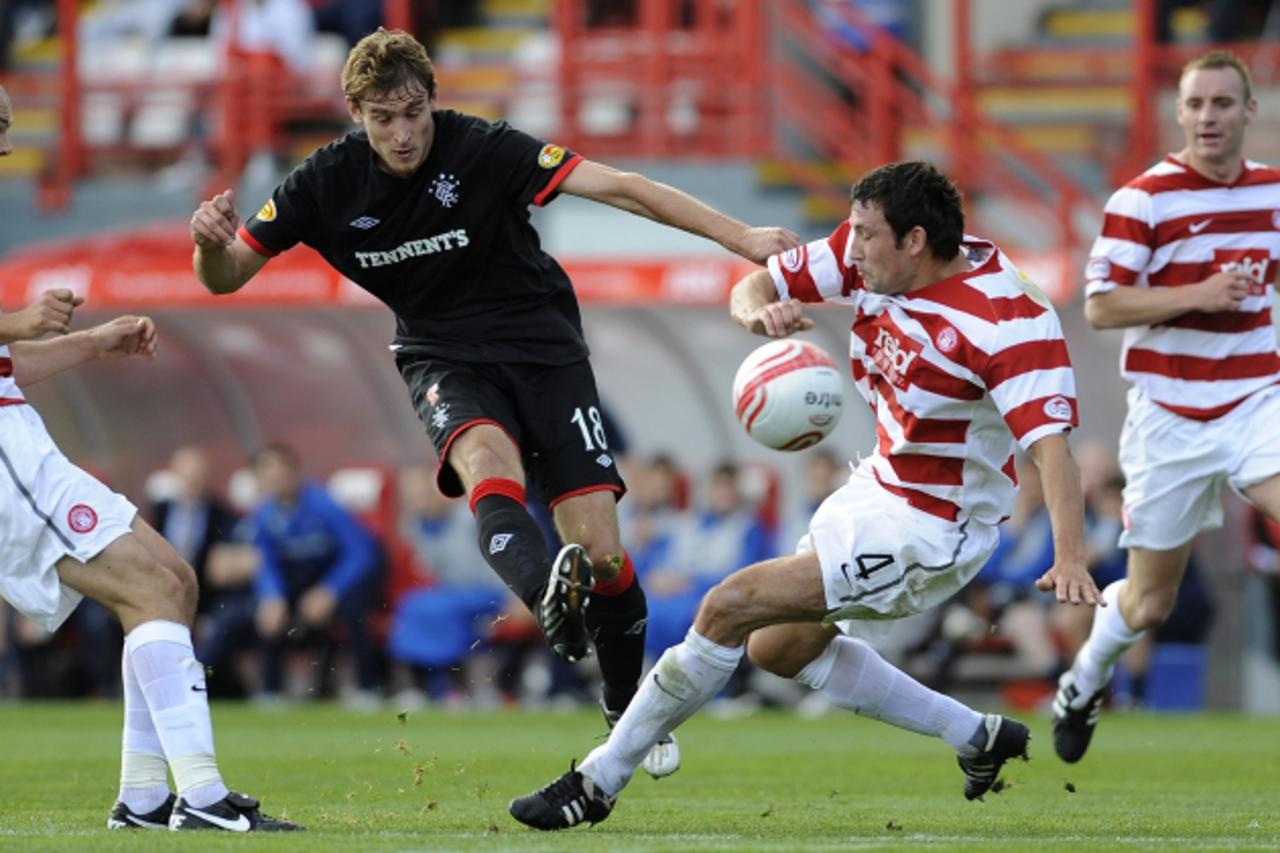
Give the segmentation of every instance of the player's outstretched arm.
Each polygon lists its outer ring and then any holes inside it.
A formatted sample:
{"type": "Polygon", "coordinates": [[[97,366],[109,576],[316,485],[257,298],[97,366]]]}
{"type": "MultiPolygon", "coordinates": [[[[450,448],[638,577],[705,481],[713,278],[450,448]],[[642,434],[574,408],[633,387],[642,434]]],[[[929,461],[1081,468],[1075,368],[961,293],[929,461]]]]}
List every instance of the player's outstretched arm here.
{"type": "Polygon", "coordinates": [[[1039,471],[1043,484],[1046,507],[1050,516],[1054,547],[1054,565],[1035,582],[1038,589],[1055,593],[1058,602],[1105,606],[1098,588],[1087,569],[1084,541],[1084,503],[1079,470],[1071,454],[1065,433],[1057,433],[1040,438],[1027,450],[1039,471]]]}
{"type": "Polygon", "coordinates": [[[41,341],[27,341],[15,343],[11,348],[14,379],[21,385],[28,386],[95,359],[124,357],[137,354],[153,359],[157,350],[156,328],[151,318],[126,315],[87,330],[41,341]]]}
{"type": "Polygon", "coordinates": [[[66,334],[69,330],[74,309],[83,303],[84,298],[73,294],[70,289],[58,288],[43,292],[28,306],[18,311],[0,315],[0,345],[35,339],[49,333],[66,334]]]}
{"type": "Polygon", "coordinates": [[[712,240],[734,253],[761,265],[772,255],[784,252],[800,244],[799,237],[788,229],[772,227],[753,228],[720,212],[684,192],[636,173],[623,172],[593,161],[582,161],[559,185],[562,192],[600,202],[712,240]]]}
{"type": "Polygon", "coordinates": [[[190,223],[190,233],[195,246],[193,265],[196,276],[209,291],[215,294],[224,294],[236,291],[257,273],[268,260],[249,247],[236,233],[240,221],[234,206],[233,190],[228,189],[201,204],[193,214],[190,223]]]}
{"type": "Polygon", "coordinates": [[[730,314],[735,321],[754,334],[774,338],[784,337],[794,332],[812,328],[813,321],[803,316],[801,303],[795,299],[781,300],[768,270],[758,270],[746,276],[735,285],[730,295],[730,314]]]}
{"type": "Polygon", "coordinates": [[[1123,286],[1088,297],[1084,307],[1086,318],[1095,329],[1149,325],[1164,322],[1192,311],[1211,313],[1239,310],[1241,303],[1249,294],[1251,279],[1243,272],[1221,271],[1200,282],[1180,287],[1147,288],[1123,286]]]}

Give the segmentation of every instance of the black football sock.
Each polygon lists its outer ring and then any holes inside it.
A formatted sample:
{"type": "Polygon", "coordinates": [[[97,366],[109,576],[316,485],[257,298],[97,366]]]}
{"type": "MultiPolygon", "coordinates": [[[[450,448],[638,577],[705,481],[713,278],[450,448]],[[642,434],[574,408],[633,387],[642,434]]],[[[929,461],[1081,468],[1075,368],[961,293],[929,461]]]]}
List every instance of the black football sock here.
{"type": "Polygon", "coordinates": [[[604,706],[608,712],[620,714],[634,696],[643,665],[647,609],[645,594],[627,558],[623,575],[630,574],[630,583],[620,593],[608,594],[610,584],[601,584],[592,595],[586,614],[587,627],[592,634],[603,681],[602,694],[604,706]]]}
{"type": "Polygon", "coordinates": [[[506,495],[488,494],[476,501],[474,507],[478,533],[478,543],[482,556],[504,582],[526,605],[532,613],[545,592],[551,563],[542,534],[536,523],[520,502],[506,495]]]}

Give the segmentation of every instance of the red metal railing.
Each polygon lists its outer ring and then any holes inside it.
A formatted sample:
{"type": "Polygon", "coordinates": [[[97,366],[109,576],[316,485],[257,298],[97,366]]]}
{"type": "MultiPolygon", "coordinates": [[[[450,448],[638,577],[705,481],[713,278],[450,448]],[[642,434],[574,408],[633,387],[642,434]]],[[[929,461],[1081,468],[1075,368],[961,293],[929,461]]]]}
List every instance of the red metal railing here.
{"type": "Polygon", "coordinates": [[[754,157],[766,151],[769,110],[764,83],[767,52],[761,25],[764,0],[740,0],[729,10],[715,0],[694,0],[686,20],[681,17],[683,6],[678,0],[654,0],[637,4],[631,18],[594,25],[586,0],[557,0],[553,22],[563,52],[559,71],[560,139],[571,148],[586,150],[598,157],[635,155],[662,156],[754,157]]]}
{"type": "MultiPolygon", "coordinates": [[[[211,184],[223,187],[233,184],[250,152],[273,145],[279,120],[337,114],[337,80],[314,81],[280,73],[266,64],[235,56],[229,48],[222,61],[216,84],[182,80],[147,80],[140,83],[104,82],[83,78],[79,72],[78,0],[56,0],[57,30],[62,47],[57,85],[59,131],[53,163],[41,176],[38,198],[42,207],[59,210],[69,202],[71,185],[91,169],[93,156],[127,156],[127,145],[95,150],[86,145],[80,123],[85,98],[97,93],[115,93],[129,98],[157,86],[184,90],[215,105],[216,124],[211,149],[217,172],[211,184]]],[[[382,0],[387,27],[413,30],[412,0],[382,0]]],[[[221,0],[222,12],[234,18],[238,0],[221,0]]]]}

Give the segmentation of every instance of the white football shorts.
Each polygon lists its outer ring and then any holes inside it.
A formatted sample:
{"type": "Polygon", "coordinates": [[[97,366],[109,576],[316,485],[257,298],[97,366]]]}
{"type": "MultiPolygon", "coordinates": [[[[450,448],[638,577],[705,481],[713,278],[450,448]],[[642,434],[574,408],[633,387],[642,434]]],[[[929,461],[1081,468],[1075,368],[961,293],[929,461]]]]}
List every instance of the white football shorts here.
{"type": "Polygon", "coordinates": [[[799,542],[796,553],[817,551],[829,613],[823,622],[874,644],[886,639],[893,621],[931,609],[951,597],[978,573],[998,544],[997,528],[970,520],[956,524],[915,509],[882,488],[865,465],[856,469],[848,483],[829,496],[819,507],[811,520],[809,531],[799,542]]]}
{"type": "Polygon", "coordinates": [[[1220,495],[1224,482],[1238,492],[1280,473],[1280,386],[1273,385],[1255,393],[1221,418],[1206,422],[1181,417],[1154,403],[1139,387],[1129,389],[1128,412],[1121,434],[1119,460],[1126,482],[1123,494],[1125,525],[1119,545],[1168,551],[1190,541],[1198,531],[1219,527],[1224,519],[1220,495]]]}
{"type": "Polygon", "coordinates": [[[104,550],[109,544],[129,532],[137,511],[134,505],[67,460],[52,440],[38,414],[28,405],[0,406],[0,596],[29,618],[51,631],[62,624],[83,596],[61,583],[54,565],[67,555],[84,563],[104,550]]]}

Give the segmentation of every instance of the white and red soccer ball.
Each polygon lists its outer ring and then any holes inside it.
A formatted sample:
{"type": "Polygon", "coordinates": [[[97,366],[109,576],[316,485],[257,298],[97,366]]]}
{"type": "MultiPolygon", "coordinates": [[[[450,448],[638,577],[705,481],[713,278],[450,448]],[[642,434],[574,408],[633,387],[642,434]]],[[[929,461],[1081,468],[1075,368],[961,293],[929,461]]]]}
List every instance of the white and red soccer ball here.
{"type": "Polygon", "coordinates": [[[792,339],[770,341],[749,354],[738,369],[733,384],[733,398],[737,418],[749,435],[761,444],[774,449],[792,451],[814,446],[832,432],[839,421],[843,410],[843,384],[840,372],[822,349],[808,342],[792,339]]]}

